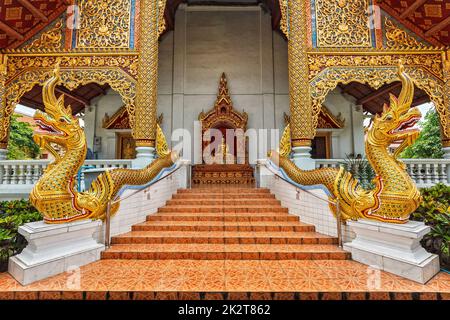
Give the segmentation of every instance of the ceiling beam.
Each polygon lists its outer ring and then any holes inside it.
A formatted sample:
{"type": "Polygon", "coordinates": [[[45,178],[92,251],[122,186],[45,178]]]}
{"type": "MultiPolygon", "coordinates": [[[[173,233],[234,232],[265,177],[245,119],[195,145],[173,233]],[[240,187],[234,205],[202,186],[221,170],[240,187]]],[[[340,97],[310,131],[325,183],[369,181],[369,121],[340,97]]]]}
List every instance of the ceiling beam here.
{"type": "Polygon", "coordinates": [[[107,91],[106,90],[101,87],[103,86],[101,86],[96,83],[92,83],[88,84],[91,85],[94,90],[102,94],[102,95],[106,95],[107,91]]]}
{"type": "Polygon", "coordinates": [[[18,0],[18,2],[30,12],[35,17],[40,20],[44,22],[48,22],[48,17],[40,10],[33,5],[30,1],[26,0],[18,0]]]}
{"type": "Polygon", "coordinates": [[[36,109],[44,110],[44,105],[38,102],[33,100],[26,97],[22,97],[20,100],[20,103],[28,107],[36,109]]]}
{"type": "Polygon", "coordinates": [[[375,91],[357,100],[356,104],[361,105],[367,104],[368,103],[373,100],[390,92],[393,90],[402,86],[401,82],[395,82],[385,86],[385,87],[375,91]]]}
{"type": "Polygon", "coordinates": [[[425,32],[425,36],[428,37],[433,35],[447,27],[449,24],[450,26],[450,16],[449,16],[437,24],[435,25],[427,31],[425,32]]]}
{"type": "Polygon", "coordinates": [[[426,94],[424,95],[419,97],[414,100],[411,106],[411,107],[415,107],[431,101],[430,97],[426,94]]]}
{"type": "Polygon", "coordinates": [[[1,21],[0,22],[0,30],[4,31],[7,35],[21,41],[24,39],[24,36],[15,30],[5,23],[1,21]]]}
{"type": "Polygon", "coordinates": [[[404,19],[410,16],[416,12],[418,8],[425,4],[428,0],[417,0],[413,3],[406,9],[401,13],[400,18],[404,19]]]}
{"type": "Polygon", "coordinates": [[[342,88],[341,93],[345,93],[350,94],[350,93],[355,87],[355,82],[351,82],[351,83],[345,85],[341,85],[340,84],[341,90],[342,88]]]}
{"type": "Polygon", "coordinates": [[[60,87],[56,87],[55,90],[57,92],[61,94],[63,94],[67,97],[72,99],[86,106],[90,105],[90,101],[89,100],[78,95],[65,88],[60,87]]]}

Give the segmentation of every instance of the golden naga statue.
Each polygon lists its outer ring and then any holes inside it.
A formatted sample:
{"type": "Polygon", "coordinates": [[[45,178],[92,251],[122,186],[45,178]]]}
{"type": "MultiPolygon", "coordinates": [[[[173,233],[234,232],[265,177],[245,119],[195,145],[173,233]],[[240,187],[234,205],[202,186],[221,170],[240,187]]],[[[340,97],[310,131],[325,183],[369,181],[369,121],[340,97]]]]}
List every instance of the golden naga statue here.
{"type": "MultiPolygon", "coordinates": [[[[406,167],[397,157],[399,153],[416,140],[419,134],[417,129],[411,128],[421,119],[421,112],[416,108],[410,108],[413,100],[414,90],[414,84],[411,78],[404,72],[404,66],[399,66],[399,76],[403,86],[399,99],[391,94],[390,106],[384,106],[382,114],[376,116],[368,132],[365,146],[367,157],[376,174],[374,181],[375,186],[374,190],[366,190],[361,187],[356,179],[344,169],[327,168],[305,171],[300,169],[287,158],[290,153],[290,140],[289,127],[285,130],[280,147],[280,155],[274,151],[269,152],[269,159],[277,165],[295,182],[301,185],[322,185],[326,187],[334,200],[338,200],[341,208],[341,215],[344,220],[355,220],[363,218],[398,224],[406,223],[411,213],[415,211],[421,202],[421,195],[415,184],[406,171],[406,167]],[[389,146],[395,142],[401,143],[392,155],[389,151],[389,146]]],[[[330,206],[334,212],[334,206],[330,206]]]]}
{"type": "MultiPolygon", "coordinates": [[[[85,192],[76,192],[76,176],[86,158],[87,148],[84,130],[80,127],[79,120],[72,116],[71,107],[64,107],[64,95],[57,99],[55,95],[55,87],[60,79],[59,66],[57,66],[52,77],[46,82],[43,88],[43,100],[45,107],[45,113],[37,111],[34,118],[40,129],[34,136],[34,140],[41,148],[45,148],[55,157],[55,161],[48,166],[43,175],[34,187],[30,195],[30,201],[43,216],[46,223],[65,223],[85,219],[104,219],[108,202],[114,198],[125,185],[144,185],[155,179],[164,168],[173,166],[178,157],[177,153],[168,151],[162,131],[158,127],[157,149],[161,150],[160,157],[144,168],[139,170],[123,169],[116,169],[104,172],[93,182],[90,189],[85,192]],[[61,147],[64,151],[62,156],[55,150],[54,145],[61,147]]],[[[113,205],[112,214],[117,211],[119,205],[113,205]]]]}

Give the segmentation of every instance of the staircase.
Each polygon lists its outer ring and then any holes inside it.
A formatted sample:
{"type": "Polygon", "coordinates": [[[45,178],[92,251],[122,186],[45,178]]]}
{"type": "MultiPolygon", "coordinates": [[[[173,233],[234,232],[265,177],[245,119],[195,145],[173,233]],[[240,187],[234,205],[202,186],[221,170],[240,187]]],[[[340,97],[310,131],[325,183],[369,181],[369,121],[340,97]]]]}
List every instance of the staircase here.
{"type": "Polygon", "coordinates": [[[200,188],[188,190],[180,190],[155,214],[148,216],[146,222],[133,226],[132,231],[112,238],[112,246],[102,253],[102,259],[136,259],[141,260],[182,259],[205,260],[338,260],[349,259],[349,254],[338,247],[336,238],[316,233],[314,226],[302,223],[297,216],[291,215],[288,212],[268,189],[238,188],[200,188]]]}

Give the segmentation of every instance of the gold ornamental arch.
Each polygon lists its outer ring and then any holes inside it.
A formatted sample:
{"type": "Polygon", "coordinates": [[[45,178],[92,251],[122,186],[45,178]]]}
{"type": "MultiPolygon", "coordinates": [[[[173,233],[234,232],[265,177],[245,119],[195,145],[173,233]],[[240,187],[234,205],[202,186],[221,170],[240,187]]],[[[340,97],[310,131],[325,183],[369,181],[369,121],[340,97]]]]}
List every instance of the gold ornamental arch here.
{"type": "MultiPolygon", "coordinates": [[[[374,67],[362,66],[351,67],[331,66],[324,69],[315,76],[310,82],[310,86],[313,108],[313,116],[314,126],[317,127],[318,119],[322,104],[324,103],[326,96],[340,84],[347,84],[353,81],[369,85],[375,89],[379,89],[382,86],[400,80],[397,74],[397,66],[378,66],[374,67]]],[[[444,81],[428,70],[419,66],[406,66],[405,69],[412,79],[417,87],[425,91],[433,102],[440,117],[441,127],[445,137],[450,137],[450,112],[445,102],[444,91],[444,81]]]]}
{"type": "MultiPolygon", "coordinates": [[[[101,85],[107,84],[120,95],[129,114],[132,129],[134,125],[136,86],[136,80],[129,74],[119,67],[107,67],[67,68],[61,67],[61,84],[69,90],[73,90],[80,86],[90,83],[95,83],[101,85]]],[[[36,85],[42,85],[51,77],[52,67],[35,69],[25,70],[7,81],[6,88],[6,102],[1,116],[2,120],[2,124],[0,130],[0,141],[5,143],[8,139],[8,134],[10,122],[10,118],[16,106],[24,94],[29,91],[36,85]]]]}

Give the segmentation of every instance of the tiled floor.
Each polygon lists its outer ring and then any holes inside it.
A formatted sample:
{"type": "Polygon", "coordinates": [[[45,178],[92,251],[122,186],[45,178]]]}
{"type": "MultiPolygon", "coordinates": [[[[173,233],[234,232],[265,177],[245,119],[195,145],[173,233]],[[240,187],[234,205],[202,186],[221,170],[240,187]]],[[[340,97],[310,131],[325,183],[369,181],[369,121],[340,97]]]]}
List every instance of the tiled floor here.
{"type": "Polygon", "coordinates": [[[316,233],[314,227],[300,222],[298,217],[290,215],[267,189],[212,188],[206,189],[181,190],[158,213],[148,217],[146,222],[134,226],[132,232],[112,238],[113,246],[102,254],[102,260],[65,274],[60,275],[23,287],[8,274],[0,274],[0,299],[446,299],[450,299],[450,274],[440,273],[424,286],[388,273],[379,271],[350,260],[348,254],[336,246],[336,239],[316,233]]]}
{"type": "Polygon", "coordinates": [[[249,260],[236,261],[223,260],[102,260],[69,273],[63,274],[23,287],[7,273],[0,274],[0,299],[165,299],[169,298],[180,299],[299,299],[450,299],[450,274],[440,273],[425,285],[416,283],[385,272],[376,271],[354,261],[338,260],[285,260],[281,261],[249,260]]]}

